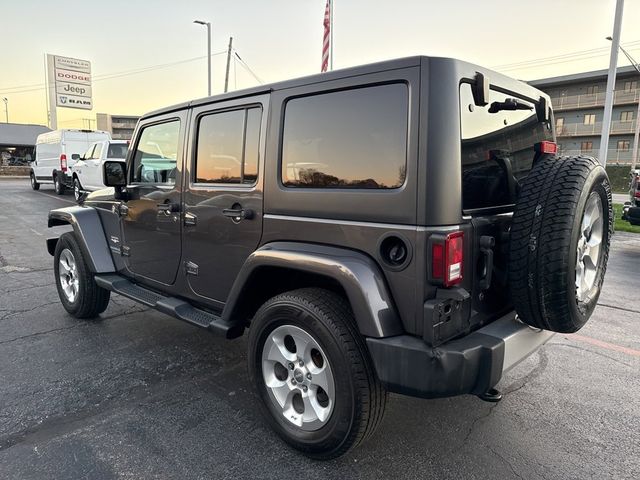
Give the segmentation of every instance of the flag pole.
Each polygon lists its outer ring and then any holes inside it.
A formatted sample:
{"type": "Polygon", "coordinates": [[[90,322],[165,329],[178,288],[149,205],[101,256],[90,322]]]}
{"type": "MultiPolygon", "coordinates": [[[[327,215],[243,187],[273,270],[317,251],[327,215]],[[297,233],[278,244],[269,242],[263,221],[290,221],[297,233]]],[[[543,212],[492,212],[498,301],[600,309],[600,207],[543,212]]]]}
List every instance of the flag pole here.
{"type": "Polygon", "coordinates": [[[330,55],[329,59],[330,61],[330,69],[332,72],[333,68],[333,0],[327,0],[329,1],[330,13],[330,55]]]}

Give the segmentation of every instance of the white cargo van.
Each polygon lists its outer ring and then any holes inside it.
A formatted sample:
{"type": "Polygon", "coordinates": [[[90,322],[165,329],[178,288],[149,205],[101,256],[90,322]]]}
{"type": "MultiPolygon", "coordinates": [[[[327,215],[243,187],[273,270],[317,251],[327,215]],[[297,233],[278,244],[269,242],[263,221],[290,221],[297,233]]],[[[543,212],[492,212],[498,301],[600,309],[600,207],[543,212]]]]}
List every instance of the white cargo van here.
{"type": "Polygon", "coordinates": [[[109,132],[102,131],[67,129],[62,129],[41,134],[37,137],[36,146],[35,160],[32,164],[30,174],[31,186],[34,190],[38,190],[41,184],[53,184],[57,194],[62,195],[67,187],[73,187],[73,180],[67,172],[90,146],[94,142],[111,139],[109,132]]]}

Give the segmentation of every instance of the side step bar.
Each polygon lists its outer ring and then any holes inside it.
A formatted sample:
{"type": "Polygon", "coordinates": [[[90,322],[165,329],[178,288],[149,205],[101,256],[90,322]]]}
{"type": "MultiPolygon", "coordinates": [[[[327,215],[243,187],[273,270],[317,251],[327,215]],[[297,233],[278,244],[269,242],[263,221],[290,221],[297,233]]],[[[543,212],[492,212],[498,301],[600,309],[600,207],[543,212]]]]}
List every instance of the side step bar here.
{"type": "Polygon", "coordinates": [[[205,328],[216,334],[230,339],[241,336],[244,330],[243,326],[230,325],[219,316],[194,307],[187,302],[175,297],[168,297],[147,289],[132,282],[126,278],[116,274],[99,274],[94,276],[97,285],[155,309],[161,312],[199,327],[205,328]]]}

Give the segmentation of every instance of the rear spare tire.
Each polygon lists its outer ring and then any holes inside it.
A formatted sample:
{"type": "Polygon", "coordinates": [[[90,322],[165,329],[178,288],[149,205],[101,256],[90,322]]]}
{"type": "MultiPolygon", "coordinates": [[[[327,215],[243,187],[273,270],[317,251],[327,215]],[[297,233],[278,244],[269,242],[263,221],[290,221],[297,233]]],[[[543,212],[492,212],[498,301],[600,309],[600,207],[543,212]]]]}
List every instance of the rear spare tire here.
{"type": "Polygon", "coordinates": [[[594,159],[589,157],[549,157],[538,162],[523,182],[513,218],[511,230],[509,272],[512,300],[520,319],[531,326],[557,332],[570,333],[579,330],[589,319],[596,305],[605,275],[610,239],[613,229],[613,215],[610,183],[604,168],[594,159]]]}

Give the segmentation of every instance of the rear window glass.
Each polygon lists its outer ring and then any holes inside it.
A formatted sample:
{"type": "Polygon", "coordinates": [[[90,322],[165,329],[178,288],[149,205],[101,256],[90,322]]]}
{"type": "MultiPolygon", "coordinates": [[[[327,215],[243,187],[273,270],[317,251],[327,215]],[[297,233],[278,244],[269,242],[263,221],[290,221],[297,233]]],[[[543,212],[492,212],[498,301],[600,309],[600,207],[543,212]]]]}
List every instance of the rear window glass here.
{"type": "Polygon", "coordinates": [[[282,183],[289,187],[326,188],[388,189],[400,187],[404,182],[406,170],[408,112],[408,87],[404,84],[390,84],[321,94],[293,99],[286,103],[282,151],[282,183]]]}
{"type": "Polygon", "coordinates": [[[107,158],[111,158],[122,159],[126,158],[127,151],[128,147],[126,144],[109,144],[109,146],[107,154],[107,158]]]}
{"type": "Polygon", "coordinates": [[[522,109],[514,110],[500,110],[493,113],[489,111],[494,102],[502,103],[515,96],[491,90],[488,105],[484,107],[475,105],[470,84],[462,84],[460,88],[462,176],[463,209],[468,210],[509,205],[513,204],[521,181],[525,178],[531,169],[534,156],[533,146],[542,140],[553,141],[553,134],[549,123],[538,121],[534,104],[518,98],[516,98],[522,109]]]}

